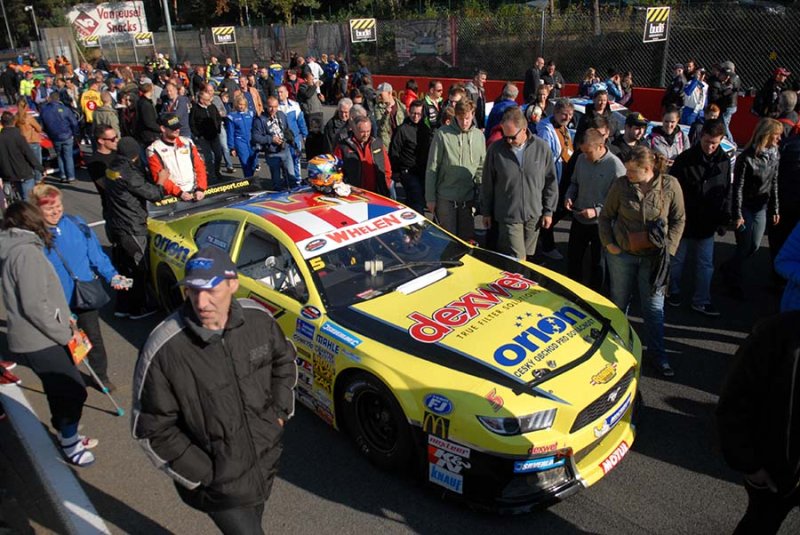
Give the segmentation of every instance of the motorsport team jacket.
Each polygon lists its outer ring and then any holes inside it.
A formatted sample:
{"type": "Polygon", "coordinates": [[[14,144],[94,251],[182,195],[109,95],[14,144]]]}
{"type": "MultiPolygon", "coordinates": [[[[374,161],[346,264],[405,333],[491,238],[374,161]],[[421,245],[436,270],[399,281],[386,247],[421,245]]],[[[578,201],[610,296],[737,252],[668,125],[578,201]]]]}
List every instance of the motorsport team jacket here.
{"type": "Polygon", "coordinates": [[[93,123],[94,110],[101,107],[103,105],[100,93],[93,89],[87,89],[80,98],[80,106],[87,123],[93,123]]]}
{"type": "Polygon", "coordinates": [[[179,136],[174,144],[169,144],[161,139],[156,140],[147,149],[148,166],[154,181],[160,171],[165,168],[169,171],[170,175],[163,187],[167,195],[179,196],[183,192],[192,192],[196,190],[205,191],[207,187],[207,173],[205,164],[193,142],[188,138],[179,136]]]}
{"type": "Polygon", "coordinates": [[[277,422],[279,418],[285,421],[294,415],[294,389],[297,379],[294,348],[267,310],[250,299],[233,299],[226,327],[221,333],[203,328],[188,301],[154,330],[140,352],[134,373],[132,433],[156,466],[173,478],[180,496],[190,506],[208,512],[261,504],[268,498],[282,448],[283,427],[277,422]]]}

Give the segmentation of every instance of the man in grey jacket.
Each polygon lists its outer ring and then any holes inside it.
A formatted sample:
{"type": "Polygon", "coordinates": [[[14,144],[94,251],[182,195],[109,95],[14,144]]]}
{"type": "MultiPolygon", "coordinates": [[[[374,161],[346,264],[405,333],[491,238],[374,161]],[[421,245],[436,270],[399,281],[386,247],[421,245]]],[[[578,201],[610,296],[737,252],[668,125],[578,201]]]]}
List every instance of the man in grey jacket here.
{"type": "Polygon", "coordinates": [[[506,110],[501,120],[503,139],[492,144],[487,151],[483,172],[481,209],[486,227],[494,223],[498,225],[498,251],[522,259],[534,256],[540,228],[550,228],[558,200],[558,186],[552,154],[547,144],[528,130],[526,117],[517,106],[506,110]]]}

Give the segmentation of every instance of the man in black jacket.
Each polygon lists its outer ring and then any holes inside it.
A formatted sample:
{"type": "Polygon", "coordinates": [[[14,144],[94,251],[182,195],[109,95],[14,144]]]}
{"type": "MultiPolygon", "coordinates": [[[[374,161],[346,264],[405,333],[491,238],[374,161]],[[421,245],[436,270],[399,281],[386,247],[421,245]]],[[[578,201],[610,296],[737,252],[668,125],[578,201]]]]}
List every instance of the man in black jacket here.
{"type": "Polygon", "coordinates": [[[786,68],[781,67],[774,70],[772,77],[766,81],[756,96],[753,105],[753,110],[758,116],[776,118],[778,115],[778,103],[782,92],[791,88],[786,79],[792,74],[786,68]]]}
{"type": "Polygon", "coordinates": [[[725,459],[732,468],[744,475],[744,484],[749,500],[747,511],[735,530],[736,534],[770,535],[778,532],[785,518],[792,509],[800,505],[800,328],[800,312],[787,312],[760,322],[738,350],[732,367],[722,389],[717,410],[717,417],[721,448],[725,459]]]}
{"type": "Polygon", "coordinates": [[[140,88],[142,95],[137,101],[136,106],[137,134],[136,138],[139,142],[142,148],[142,157],[144,157],[144,150],[161,136],[161,130],[158,121],[158,115],[152,100],[153,88],[153,83],[143,83],[140,88]]]}
{"type": "Polygon", "coordinates": [[[197,102],[192,107],[190,112],[189,121],[193,139],[196,143],[205,161],[207,169],[213,169],[213,173],[209,173],[215,181],[221,181],[222,148],[219,131],[222,125],[222,118],[217,107],[212,103],[213,95],[213,89],[209,91],[205,88],[197,93],[197,102]]]}
{"type": "Polygon", "coordinates": [[[332,153],[340,141],[341,142],[349,136],[348,128],[353,101],[347,97],[343,97],[338,101],[336,113],[329,119],[325,125],[323,133],[324,140],[323,145],[325,153],[332,153]]]}
{"type": "Polygon", "coordinates": [[[140,162],[140,147],[133,137],[123,137],[117,145],[118,157],[107,171],[105,183],[106,199],[106,230],[109,240],[112,244],[112,261],[121,274],[133,279],[133,290],[126,292],[118,292],[114,316],[139,319],[152,314],[156,311],[145,307],[145,292],[148,270],[147,266],[148,248],[147,215],[146,201],[155,202],[161,200],[165,195],[162,185],[167,180],[166,175],[154,177],[157,183],[146,180],[140,162]]]}
{"type": "Polygon", "coordinates": [[[678,155],[669,173],[677,178],[683,191],[686,216],[686,226],[678,249],[671,261],[671,274],[668,304],[676,307],[682,304],[680,292],[681,276],[689,253],[693,250],[696,257],[694,277],[694,295],[692,301],[692,309],[708,316],[720,316],[719,312],[711,303],[710,290],[714,267],[713,256],[715,231],[730,222],[731,161],[720,145],[725,133],[724,123],[720,119],[706,122],[703,126],[699,143],[678,155]]]}
{"type": "Polygon", "coordinates": [[[188,300],[153,331],[140,352],[134,375],[132,433],[156,466],[174,479],[179,496],[189,506],[207,513],[224,534],[260,534],[265,503],[269,496],[281,453],[284,423],[294,415],[294,388],[297,377],[294,349],[268,311],[252,300],[233,298],[239,286],[235,265],[223,250],[207,245],[186,262],[185,278],[180,282],[186,289],[188,300]]]}
{"type": "Polygon", "coordinates": [[[6,111],[0,117],[0,125],[2,129],[0,133],[0,180],[8,181],[22,199],[27,201],[30,192],[35,185],[34,170],[43,171],[42,164],[38,161],[29,145],[23,137],[20,131],[15,125],[16,116],[6,111]]]}
{"type": "Polygon", "coordinates": [[[390,145],[389,155],[391,164],[395,177],[399,177],[405,193],[405,204],[424,215],[425,207],[425,168],[427,163],[431,140],[431,132],[422,119],[424,103],[420,100],[416,100],[410,103],[408,115],[402,124],[396,130],[390,145]]]}
{"type": "Polygon", "coordinates": [[[538,88],[541,82],[541,73],[545,63],[544,59],[541,57],[537,57],[533,66],[525,72],[523,91],[523,98],[525,103],[533,102],[536,98],[538,88]]]}

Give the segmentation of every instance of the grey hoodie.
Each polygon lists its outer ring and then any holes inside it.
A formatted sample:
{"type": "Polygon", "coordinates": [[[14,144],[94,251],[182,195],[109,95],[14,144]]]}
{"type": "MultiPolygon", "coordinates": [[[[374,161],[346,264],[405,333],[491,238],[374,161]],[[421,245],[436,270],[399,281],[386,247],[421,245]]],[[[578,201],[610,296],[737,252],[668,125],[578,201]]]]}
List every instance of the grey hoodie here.
{"type": "Polygon", "coordinates": [[[52,265],[44,255],[42,240],[31,231],[15,228],[0,231],[0,275],[2,279],[2,290],[4,302],[7,312],[7,328],[9,349],[15,353],[28,353],[38,351],[56,345],[66,345],[73,335],[69,323],[71,313],[58,277],[52,265]]]}

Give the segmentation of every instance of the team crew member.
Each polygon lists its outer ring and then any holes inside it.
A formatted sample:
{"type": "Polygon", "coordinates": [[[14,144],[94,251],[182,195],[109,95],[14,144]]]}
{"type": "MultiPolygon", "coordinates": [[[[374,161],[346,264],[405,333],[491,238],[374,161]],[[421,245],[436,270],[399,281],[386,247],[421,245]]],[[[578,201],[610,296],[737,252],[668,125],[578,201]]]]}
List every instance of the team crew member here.
{"type": "Polygon", "coordinates": [[[132,433],[155,464],[173,478],[180,498],[191,507],[207,513],[223,534],[262,534],[261,521],[282,451],[283,425],[294,413],[294,388],[297,377],[294,349],[267,310],[249,299],[233,299],[239,285],[235,266],[225,252],[211,245],[200,250],[187,262],[185,276],[181,283],[186,289],[188,301],[153,331],[141,351],[134,374],[132,433]],[[207,392],[215,393],[210,400],[207,392]]]}
{"type": "Polygon", "coordinates": [[[183,201],[202,200],[207,186],[207,173],[205,165],[195,144],[188,138],[180,136],[181,123],[179,118],[173,114],[164,114],[159,119],[159,124],[161,128],[161,138],[150,145],[147,150],[148,165],[153,178],[164,178],[164,189],[166,194],[178,197],[183,201]]]}
{"type": "Polygon", "coordinates": [[[392,178],[392,171],[388,153],[380,138],[374,137],[372,133],[372,123],[370,119],[362,116],[355,119],[352,134],[348,137],[340,141],[335,150],[335,156],[341,159],[343,163],[343,173],[346,182],[354,186],[373,191],[386,196],[391,196],[394,190],[392,178]]]}

